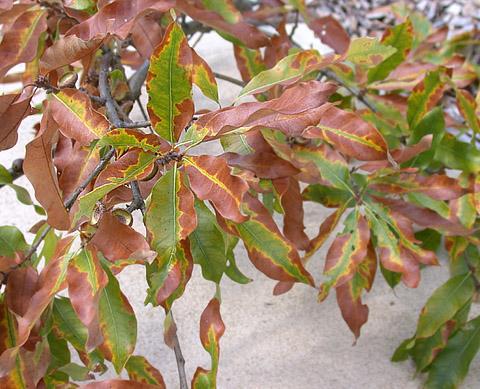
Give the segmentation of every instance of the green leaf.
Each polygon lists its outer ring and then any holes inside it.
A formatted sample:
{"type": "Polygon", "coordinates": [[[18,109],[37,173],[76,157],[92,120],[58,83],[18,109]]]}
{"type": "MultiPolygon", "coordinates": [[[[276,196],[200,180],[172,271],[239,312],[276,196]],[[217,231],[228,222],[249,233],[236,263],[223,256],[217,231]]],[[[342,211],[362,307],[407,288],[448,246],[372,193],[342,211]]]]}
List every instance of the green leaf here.
{"type": "Polygon", "coordinates": [[[159,179],[153,188],[150,200],[147,207],[145,222],[147,230],[149,233],[151,246],[158,254],[161,261],[166,260],[167,262],[174,257],[178,242],[188,237],[195,228],[197,224],[196,216],[194,208],[194,197],[192,193],[185,183],[185,178],[178,168],[176,162],[173,167],[159,179]]]}
{"type": "Polygon", "coordinates": [[[134,381],[147,384],[156,385],[162,388],[165,388],[165,384],[163,378],[161,374],[154,366],[149,363],[147,359],[141,356],[135,356],[131,355],[125,367],[128,373],[129,378],[134,381]]]}
{"type": "Polygon", "coordinates": [[[460,112],[464,118],[468,126],[472,129],[474,133],[480,133],[480,119],[476,113],[477,109],[477,105],[472,95],[466,90],[456,89],[456,94],[458,107],[460,112]]]}
{"type": "Polygon", "coordinates": [[[11,183],[13,180],[12,176],[8,170],[2,165],[0,165],[0,185],[3,185],[11,183]]]}
{"type": "Polygon", "coordinates": [[[190,242],[192,255],[194,262],[200,265],[202,269],[202,274],[205,279],[219,283],[226,267],[226,249],[222,231],[218,225],[214,215],[203,202],[197,200],[195,203],[195,209],[198,219],[198,226],[190,235],[190,242]]]}
{"type": "Polygon", "coordinates": [[[160,148],[158,138],[152,134],[146,134],[133,129],[125,129],[113,129],[103,136],[97,143],[97,147],[108,146],[108,145],[117,148],[139,148],[148,152],[157,153],[160,148]]]}
{"type": "Polygon", "coordinates": [[[346,54],[346,59],[357,65],[362,65],[375,66],[394,54],[397,50],[396,48],[382,44],[375,38],[362,37],[360,38],[353,39],[346,54]]]}
{"type": "Polygon", "coordinates": [[[298,253],[293,245],[283,237],[268,211],[256,198],[248,197],[245,211],[250,215],[250,219],[235,226],[243,241],[252,262],[256,267],[270,278],[281,281],[287,281],[300,282],[308,284],[312,284],[313,281],[311,275],[306,271],[301,262],[298,253]]]}
{"type": "Polygon", "coordinates": [[[312,184],[307,186],[302,193],[303,199],[307,201],[311,201],[319,203],[326,207],[338,207],[348,202],[352,199],[352,195],[348,192],[344,190],[320,184],[312,184]]]}
{"type": "Polygon", "coordinates": [[[334,60],[335,56],[322,57],[317,50],[312,49],[298,52],[287,56],[279,61],[273,68],[263,71],[255,76],[251,80],[242,90],[237,98],[238,99],[248,95],[260,93],[267,90],[276,85],[289,85],[302,78],[311,72],[319,70],[331,64],[334,60]]]}
{"type": "Polygon", "coordinates": [[[133,309],[127,299],[121,291],[117,280],[110,271],[107,266],[103,266],[108,278],[108,283],[101,293],[99,304],[99,311],[100,323],[104,339],[104,343],[100,347],[101,352],[107,360],[111,361],[118,375],[121,372],[134,350],[137,337],[137,323],[133,309]]]}
{"type": "Polygon", "coordinates": [[[460,141],[454,136],[446,133],[445,135],[435,150],[435,160],[441,162],[448,168],[461,170],[465,173],[476,173],[480,172],[480,151],[474,145],[460,141]]]}
{"type": "Polygon", "coordinates": [[[415,129],[415,128],[429,111],[434,108],[443,93],[444,83],[442,80],[440,71],[434,71],[428,73],[420,84],[417,85],[408,98],[407,120],[411,129],[415,129]]]}
{"type": "Polygon", "coordinates": [[[332,150],[327,145],[322,145],[321,147],[315,148],[300,146],[294,148],[295,156],[301,161],[307,163],[314,163],[317,167],[323,178],[336,188],[349,192],[354,198],[355,196],[350,184],[350,175],[348,166],[344,159],[339,154],[332,150]]]}
{"type": "Polygon", "coordinates": [[[90,217],[99,200],[113,190],[129,182],[134,181],[137,177],[142,176],[154,162],[156,158],[156,155],[150,153],[140,152],[134,163],[124,166],[118,174],[114,177],[109,177],[106,183],[95,188],[95,189],[79,198],[79,206],[77,211],[74,216],[73,224],[76,224],[80,219],[80,218],[85,216],[90,217]]]}
{"type": "Polygon", "coordinates": [[[474,292],[474,285],[471,273],[467,273],[453,277],[435,291],[429,299],[423,309],[419,317],[416,334],[417,338],[425,338],[433,335],[443,324],[449,320],[471,299],[474,292]]]}
{"type": "Polygon", "coordinates": [[[10,257],[14,256],[16,252],[26,250],[28,246],[21,231],[17,228],[13,226],[0,226],[0,256],[10,257]]]}
{"type": "Polygon", "coordinates": [[[480,316],[470,321],[449,340],[446,347],[442,350],[438,356],[432,364],[426,384],[426,388],[434,389],[439,388],[457,388],[463,380],[468,372],[470,364],[480,348],[480,316]]]}
{"type": "Polygon", "coordinates": [[[219,103],[218,90],[216,79],[210,67],[205,60],[203,60],[192,48],[192,82],[197,85],[204,95],[215,102],[219,103]]]}
{"type": "Polygon", "coordinates": [[[184,33],[182,29],[177,23],[173,22],[169,26],[160,45],[155,50],[150,59],[147,82],[147,90],[149,98],[147,107],[152,125],[156,133],[173,144],[177,140],[192,117],[194,108],[192,98],[192,83],[190,67],[192,62],[191,51],[184,33]]]}
{"type": "Polygon", "coordinates": [[[375,67],[369,70],[368,75],[368,82],[370,83],[376,81],[385,79],[398,65],[402,63],[410,51],[413,41],[413,27],[411,22],[408,18],[407,21],[394,27],[387,29],[382,38],[382,44],[390,46],[396,49],[397,51],[375,67]]]}

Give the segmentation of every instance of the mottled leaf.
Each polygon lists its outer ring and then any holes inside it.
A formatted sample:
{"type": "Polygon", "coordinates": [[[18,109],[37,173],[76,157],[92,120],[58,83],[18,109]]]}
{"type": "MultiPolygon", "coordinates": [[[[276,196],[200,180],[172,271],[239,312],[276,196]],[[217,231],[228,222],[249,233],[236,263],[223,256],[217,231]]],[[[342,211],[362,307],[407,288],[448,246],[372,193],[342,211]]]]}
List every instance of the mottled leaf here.
{"type": "Polygon", "coordinates": [[[103,335],[104,341],[100,348],[100,350],[106,359],[112,362],[116,372],[120,374],[132,353],[135,347],[137,336],[137,323],[133,309],[127,299],[121,291],[117,280],[108,269],[103,267],[108,277],[108,282],[101,292],[99,304],[99,314],[101,330],[103,335]]]}
{"type": "Polygon", "coordinates": [[[166,388],[163,378],[160,372],[145,358],[141,356],[137,356],[131,355],[125,367],[126,371],[127,370],[129,378],[136,382],[144,383],[153,385],[157,385],[158,388],[166,388]]]}
{"type": "Polygon", "coordinates": [[[379,42],[376,38],[363,37],[354,39],[350,43],[349,49],[346,54],[346,59],[357,65],[364,65],[373,66],[377,65],[397,52],[397,49],[391,46],[385,45],[379,42]]]}
{"type": "Polygon", "coordinates": [[[193,156],[185,159],[186,167],[186,171],[189,177],[191,188],[199,199],[212,201],[215,208],[223,217],[238,222],[244,221],[246,217],[240,213],[242,199],[245,193],[248,189],[248,184],[241,178],[233,175],[224,158],[212,156],[204,155],[202,156],[193,156]]]}
{"type": "Polygon", "coordinates": [[[188,68],[192,62],[192,53],[184,33],[180,26],[174,22],[168,28],[161,43],[152,55],[148,72],[147,83],[147,88],[149,99],[147,107],[152,125],[157,134],[172,143],[176,141],[193,116],[194,109],[192,97],[192,80],[191,73],[188,68]]]}

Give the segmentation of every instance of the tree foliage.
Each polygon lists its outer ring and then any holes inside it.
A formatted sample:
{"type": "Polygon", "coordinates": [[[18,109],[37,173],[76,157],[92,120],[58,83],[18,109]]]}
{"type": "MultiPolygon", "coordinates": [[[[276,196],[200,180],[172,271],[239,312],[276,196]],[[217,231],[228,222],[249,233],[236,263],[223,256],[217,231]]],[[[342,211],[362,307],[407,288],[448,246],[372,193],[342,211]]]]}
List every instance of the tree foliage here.
{"type": "Polygon", "coordinates": [[[144,303],[162,307],[166,311],[165,340],[180,352],[171,309],[184,292],[196,264],[204,277],[218,288],[200,318],[200,342],[212,359],[209,368],[198,367],[193,377],[187,378],[179,358],[180,387],[211,388],[216,387],[221,338],[225,330],[221,315],[220,282],[223,276],[243,284],[249,282],[235,263],[235,246],[243,244],[254,267],[277,283],[273,294],[286,293],[297,282],[309,286],[321,302],[334,293],[342,316],[357,339],[370,311],[361,298],[372,289],[376,273],[393,288],[401,282],[412,289],[419,285],[422,267],[440,265],[436,254],[444,244],[452,277],[432,294],[420,313],[415,334],[400,345],[392,360],[413,359],[419,372],[425,372],[427,388],[450,388],[459,386],[480,347],[480,318],[469,313],[480,289],[480,263],[478,217],[480,210],[480,120],[479,67],[468,57],[473,43],[478,41],[478,31],[452,35],[447,28],[436,28],[420,15],[398,5],[390,7],[399,23],[373,37],[350,38],[333,17],[317,17],[314,8],[302,1],[209,1],[205,0],[0,1],[3,40],[0,44],[0,75],[2,84],[21,83],[23,87],[0,97],[0,151],[16,145],[18,127],[31,114],[39,121],[35,134],[26,147],[22,170],[33,186],[35,202],[26,190],[14,183],[19,171],[0,166],[0,185],[12,188],[20,202],[33,207],[44,218],[30,230],[36,235],[31,245],[15,226],[0,226],[0,266],[2,286],[0,297],[0,386],[6,388],[71,387],[96,377],[100,380],[83,387],[136,388],[165,387],[161,373],[142,356],[134,355],[138,321],[115,276],[132,264],[145,266],[148,285],[144,303]],[[242,80],[229,80],[243,86],[235,103],[206,112],[197,110],[192,95],[193,86],[218,105],[217,73],[196,52],[192,38],[213,31],[231,43],[242,80]],[[308,26],[332,51],[326,54],[301,47],[285,29],[294,15],[308,26]],[[305,235],[304,202],[312,202],[330,211],[314,237],[305,235]],[[332,237],[326,256],[322,280],[315,280],[306,268],[311,258],[319,266],[318,250],[332,237]],[[133,121],[128,117],[144,86],[148,97],[143,122],[133,121]],[[224,151],[218,155],[197,154],[194,147],[220,141],[224,151]],[[106,361],[129,379],[102,380],[97,375],[107,369],[106,361]],[[132,228],[133,212],[142,213],[146,234],[132,228]],[[72,362],[71,349],[78,353],[81,364],[72,362]],[[263,27],[274,24],[274,34],[263,27]]]}

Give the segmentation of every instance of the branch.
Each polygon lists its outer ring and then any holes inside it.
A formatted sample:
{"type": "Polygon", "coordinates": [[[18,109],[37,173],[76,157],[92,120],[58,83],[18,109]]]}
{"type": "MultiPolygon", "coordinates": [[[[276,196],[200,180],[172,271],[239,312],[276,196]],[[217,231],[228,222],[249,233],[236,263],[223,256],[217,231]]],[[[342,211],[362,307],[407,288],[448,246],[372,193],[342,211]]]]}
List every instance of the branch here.
{"type": "Polygon", "coordinates": [[[232,83],[241,87],[245,87],[245,83],[244,82],[229,76],[225,75],[215,72],[213,72],[214,76],[219,79],[232,83]]]}
{"type": "Polygon", "coordinates": [[[170,309],[171,321],[172,319],[172,324],[175,328],[175,331],[173,332],[172,339],[173,347],[176,359],[177,366],[179,377],[180,385],[180,389],[188,389],[188,384],[186,376],[185,367],[185,360],[183,356],[176,330],[176,325],[175,321],[173,317],[173,313],[170,309]]]}
{"type": "Polygon", "coordinates": [[[130,95],[132,100],[135,100],[139,98],[141,94],[141,90],[144,83],[146,79],[148,72],[149,64],[149,60],[146,60],[140,67],[131,77],[128,82],[130,90],[130,95]]]}
{"type": "Polygon", "coordinates": [[[346,89],[354,96],[373,112],[376,114],[377,110],[374,104],[365,96],[358,90],[346,84],[332,72],[326,69],[324,69],[319,73],[323,76],[332,80],[336,82],[342,86],[346,89]]]}
{"type": "Polygon", "coordinates": [[[125,209],[130,213],[138,209],[141,211],[144,216],[145,212],[145,204],[137,181],[133,181],[130,185],[133,197],[131,204],[125,209]]]}

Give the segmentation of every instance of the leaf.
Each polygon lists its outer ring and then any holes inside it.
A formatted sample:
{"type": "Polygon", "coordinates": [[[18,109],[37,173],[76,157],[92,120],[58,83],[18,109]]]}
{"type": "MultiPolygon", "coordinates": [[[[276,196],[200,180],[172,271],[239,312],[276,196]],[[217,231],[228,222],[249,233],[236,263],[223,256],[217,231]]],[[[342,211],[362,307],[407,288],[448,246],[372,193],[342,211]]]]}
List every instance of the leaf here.
{"type": "Polygon", "coordinates": [[[319,298],[321,302],[328,296],[329,290],[333,287],[340,286],[351,280],[358,266],[367,257],[367,249],[370,239],[370,231],[366,220],[360,213],[357,208],[346,218],[344,232],[336,237],[329,249],[326,258],[324,270],[324,274],[327,278],[320,287],[319,292],[319,298]]]}
{"type": "Polygon", "coordinates": [[[67,230],[70,226],[70,222],[68,213],[64,206],[58,182],[57,175],[54,168],[52,158],[52,148],[57,130],[49,113],[45,113],[42,118],[40,130],[38,134],[26,147],[26,155],[23,164],[23,169],[25,174],[34,187],[35,193],[35,197],[46,211],[48,216],[47,221],[52,227],[61,230],[67,230]]]}
{"type": "Polygon", "coordinates": [[[234,45],[234,53],[237,66],[241,75],[243,81],[248,82],[255,76],[266,69],[266,67],[262,59],[262,56],[260,50],[256,50],[250,49],[246,47],[238,45],[234,45]]]}
{"type": "Polygon", "coordinates": [[[223,335],[225,330],[225,326],[220,314],[220,300],[215,296],[208,304],[201,316],[200,321],[200,336],[201,342],[204,348],[211,356],[211,369],[208,370],[198,367],[192,380],[192,388],[216,388],[216,378],[218,369],[219,353],[220,353],[219,344],[220,339],[223,335]]]}
{"type": "Polygon", "coordinates": [[[4,32],[0,46],[0,51],[3,55],[0,58],[0,80],[4,77],[10,68],[20,63],[32,61],[36,56],[39,43],[39,37],[47,28],[47,12],[43,9],[33,8],[24,12],[15,20],[10,28],[4,32]]]}
{"type": "Polygon", "coordinates": [[[350,193],[344,190],[324,185],[318,184],[310,184],[303,190],[302,195],[304,200],[316,202],[326,207],[331,208],[336,208],[346,203],[352,199],[352,197],[350,193]]]}
{"type": "Polygon", "coordinates": [[[224,20],[231,24],[234,24],[240,22],[242,17],[240,12],[236,9],[234,4],[233,4],[232,0],[202,0],[203,5],[208,9],[217,13],[221,15],[224,20]]]}
{"type": "Polygon", "coordinates": [[[193,260],[191,254],[188,240],[183,240],[178,243],[176,248],[172,251],[172,255],[168,257],[159,257],[151,264],[147,266],[147,279],[149,287],[145,304],[150,303],[154,306],[162,305],[168,313],[174,301],[182,295],[185,289],[187,283],[190,279],[193,267],[193,260]]]}
{"type": "Polygon", "coordinates": [[[161,149],[161,143],[158,137],[152,134],[146,134],[134,129],[125,129],[114,129],[106,133],[97,143],[97,147],[108,145],[117,148],[139,148],[146,152],[158,153],[161,149]]]}
{"type": "Polygon", "coordinates": [[[73,218],[73,224],[75,224],[83,217],[91,215],[98,201],[111,191],[127,183],[148,175],[157,156],[139,151],[136,151],[125,154],[116,161],[112,163],[101,173],[97,179],[95,189],[79,198],[78,209],[73,218]]]}
{"type": "Polygon", "coordinates": [[[409,18],[407,21],[396,26],[387,29],[384,33],[381,42],[384,45],[392,47],[398,50],[392,54],[392,55],[376,66],[368,71],[368,82],[371,83],[376,81],[385,79],[397,66],[403,62],[411,50],[413,42],[413,26],[409,18]]]}
{"type": "MultiPolygon", "coordinates": [[[[217,13],[201,6],[200,2],[193,3],[186,0],[176,0],[176,8],[187,15],[191,18],[205,25],[213,28],[225,38],[237,44],[242,44],[254,49],[259,47],[266,46],[269,42],[268,37],[256,27],[241,20],[233,24],[228,23],[224,18],[217,13]]],[[[211,5],[219,2],[213,0],[209,0],[211,5]]]]}
{"type": "Polygon", "coordinates": [[[75,89],[65,88],[56,93],[52,94],[52,98],[49,101],[49,110],[53,118],[59,126],[60,131],[68,138],[72,138],[84,145],[88,145],[92,141],[100,138],[108,132],[109,128],[109,124],[107,120],[104,116],[93,109],[90,98],[84,93],[75,89]]]}
{"type": "Polygon", "coordinates": [[[151,198],[147,208],[145,222],[148,233],[151,246],[158,254],[159,260],[169,262],[175,255],[178,243],[188,237],[197,226],[197,220],[194,205],[194,197],[190,189],[186,186],[184,173],[179,170],[177,164],[159,179],[153,188],[151,198]]]}
{"type": "Polygon", "coordinates": [[[375,253],[373,246],[369,245],[367,256],[363,262],[359,264],[359,270],[353,275],[352,279],[345,283],[336,287],[336,294],[337,302],[340,308],[343,317],[356,339],[360,337],[360,328],[366,323],[368,319],[369,310],[367,305],[362,303],[361,297],[364,289],[369,290],[372,285],[377,266],[375,253]]]}
{"type": "Polygon", "coordinates": [[[227,257],[226,254],[227,248],[226,248],[223,234],[217,223],[214,215],[203,202],[197,200],[195,203],[195,209],[198,220],[198,225],[195,230],[191,233],[189,240],[193,259],[195,263],[200,265],[202,269],[202,274],[204,278],[218,284],[219,283],[226,268],[227,257]]]}
{"type": "Polygon", "coordinates": [[[432,72],[428,72],[423,81],[416,85],[414,89],[408,98],[408,103],[407,118],[410,128],[414,129],[428,112],[433,109],[443,95],[444,85],[439,71],[434,71],[432,72]]]}
{"type": "Polygon", "coordinates": [[[336,149],[342,153],[360,160],[367,161],[385,159],[387,151],[387,145],[382,135],[371,125],[353,113],[341,110],[326,102],[323,107],[325,108],[318,124],[314,127],[310,127],[305,130],[303,134],[306,138],[320,138],[329,143],[336,149]]]}
{"type": "Polygon", "coordinates": [[[116,216],[109,212],[105,212],[99,221],[98,228],[89,243],[93,245],[103,254],[105,258],[111,262],[115,262],[121,260],[126,260],[130,258],[155,254],[154,252],[150,251],[150,247],[144,236],[127,225],[123,224],[116,216]]]}
{"type": "Polygon", "coordinates": [[[17,131],[24,118],[32,113],[32,109],[30,106],[31,97],[23,97],[19,94],[5,94],[0,97],[0,118],[2,125],[0,128],[0,151],[3,150],[9,149],[17,143],[18,136],[17,131]]]}
{"type": "Polygon", "coordinates": [[[465,173],[476,173],[480,172],[480,152],[475,145],[458,140],[456,137],[447,133],[441,140],[436,148],[434,158],[436,161],[440,162],[449,168],[461,170],[465,173]]]}
{"type": "Polygon", "coordinates": [[[168,0],[117,0],[109,3],[101,3],[98,12],[68,30],[67,35],[74,35],[85,41],[89,41],[93,39],[106,37],[109,34],[113,34],[122,40],[126,39],[131,30],[136,22],[138,17],[150,10],[158,11],[163,13],[175,6],[175,2],[168,0]]]}
{"type": "Polygon", "coordinates": [[[47,74],[52,71],[81,60],[91,55],[100,47],[102,40],[100,39],[84,40],[74,35],[68,35],[70,36],[65,36],[54,42],[51,46],[47,47],[40,59],[40,74],[47,74]]]}
{"type": "Polygon", "coordinates": [[[459,386],[467,374],[471,363],[480,348],[480,317],[471,320],[451,338],[449,340],[446,346],[440,353],[431,366],[428,378],[425,385],[426,388],[432,388],[445,387],[454,388],[459,386]]]}
{"type": "Polygon", "coordinates": [[[191,49],[192,59],[192,82],[199,87],[202,92],[205,96],[218,103],[219,103],[218,90],[216,79],[210,67],[205,60],[198,55],[193,49],[191,49]]]}
{"type": "Polygon", "coordinates": [[[126,371],[127,370],[129,378],[134,381],[147,384],[156,385],[160,388],[166,388],[163,378],[161,374],[154,366],[149,363],[147,359],[141,356],[137,356],[131,355],[125,367],[126,371]]]}
{"type": "Polygon", "coordinates": [[[147,79],[147,90],[149,99],[147,107],[152,126],[158,135],[167,140],[172,144],[179,139],[181,133],[191,120],[194,112],[194,107],[192,97],[192,78],[188,67],[192,62],[192,55],[185,34],[179,25],[174,22],[169,25],[161,43],[151,56],[147,79]]]}
{"type": "Polygon", "coordinates": [[[397,52],[396,48],[381,43],[375,38],[364,37],[353,39],[350,43],[350,45],[346,54],[346,59],[357,65],[375,66],[387,59],[397,52]]]}
{"type": "Polygon", "coordinates": [[[101,330],[103,335],[104,341],[100,348],[100,350],[106,359],[112,362],[117,374],[119,374],[125,366],[135,347],[137,336],[137,323],[133,309],[127,299],[120,290],[119,284],[108,268],[103,267],[108,277],[108,284],[102,289],[99,302],[99,314],[101,330]]]}
{"type": "Polygon", "coordinates": [[[434,335],[437,330],[446,322],[452,318],[472,297],[474,291],[474,287],[471,272],[453,277],[435,291],[424,306],[419,317],[416,334],[416,338],[425,338],[434,335]]]}
{"type": "Polygon", "coordinates": [[[20,347],[24,345],[27,341],[31,331],[35,324],[40,318],[43,312],[50,303],[56,293],[63,288],[70,256],[65,253],[69,248],[74,238],[71,237],[65,237],[58,246],[54,257],[44,268],[39,276],[35,293],[32,295],[27,309],[22,316],[17,315],[16,343],[11,347],[3,351],[0,357],[0,376],[7,374],[14,366],[16,357],[18,354],[20,347]]]}
{"type": "Polygon", "coordinates": [[[14,257],[17,252],[27,250],[28,246],[21,231],[17,227],[11,226],[0,226],[0,257],[14,257]]]}
{"type": "Polygon", "coordinates": [[[237,98],[238,99],[251,94],[255,94],[263,92],[271,88],[276,85],[288,86],[296,82],[311,72],[320,70],[337,61],[339,57],[332,55],[323,57],[318,51],[313,49],[302,51],[289,55],[281,60],[272,68],[261,72],[256,75],[250,81],[241,91],[237,98]]]}
{"type": "Polygon", "coordinates": [[[293,245],[283,237],[274,221],[266,208],[255,198],[248,195],[246,198],[246,205],[245,210],[250,216],[249,220],[235,226],[247,250],[250,259],[255,267],[263,273],[274,280],[300,282],[313,286],[313,280],[310,274],[306,271],[301,262],[297,251],[293,245]]]}
{"type": "Polygon", "coordinates": [[[302,197],[299,183],[292,177],[289,178],[277,179],[273,181],[274,188],[279,192],[280,200],[284,213],[283,232],[286,238],[292,242],[293,242],[297,249],[302,250],[307,250],[310,244],[309,239],[305,232],[304,217],[304,211],[302,197]]]}
{"type": "Polygon", "coordinates": [[[201,116],[192,127],[202,135],[202,139],[206,136],[213,137],[233,133],[242,133],[265,127],[279,130],[288,135],[294,136],[301,135],[304,128],[316,124],[320,118],[323,111],[322,106],[336,89],[335,85],[331,83],[323,83],[316,81],[310,81],[293,86],[282,93],[281,97],[265,102],[258,102],[244,103],[234,107],[227,107],[201,116]]]}
{"type": "Polygon", "coordinates": [[[114,379],[99,381],[92,382],[82,386],[82,389],[159,389],[159,386],[145,383],[142,383],[130,380],[114,379]]]}
{"type": "Polygon", "coordinates": [[[466,90],[460,89],[456,89],[457,105],[460,112],[464,118],[468,126],[472,129],[474,133],[480,133],[480,120],[476,113],[477,109],[477,105],[472,95],[466,90]]]}
{"type": "Polygon", "coordinates": [[[88,338],[86,344],[87,351],[90,351],[100,345],[103,341],[99,323],[99,301],[102,291],[108,283],[108,278],[101,266],[96,252],[91,247],[87,246],[70,261],[67,274],[67,279],[69,296],[73,307],[82,323],[87,327],[88,333],[88,338]]]}
{"type": "Polygon", "coordinates": [[[324,179],[334,187],[349,192],[354,198],[355,196],[350,183],[350,175],[347,163],[340,154],[326,145],[322,145],[319,147],[315,148],[307,146],[297,146],[293,148],[295,157],[301,162],[307,164],[313,164],[318,170],[324,179]]]}
{"type": "Polygon", "coordinates": [[[212,201],[215,208],[223,217],[238,222],[243,222],[246,218],[240,211],[241,202],[245,193],[248,189],[248,185],[242,178],[232,175],[225,158],[205,155],[201,156],[193,156],[184,159],[185,163],[185,170],[189,177],[191,188],[199,199],[212,201]]]}
{"type": "Polygon", "coordinates": [[[350,39],[349,35],[340,22],[330,15],[328,16],[307,20],[307,23],[310,29],[314,31],[316,36],[325,44],[329,46],[337,53],[343,56],[348,50],[350,43],[350,39]]]}

